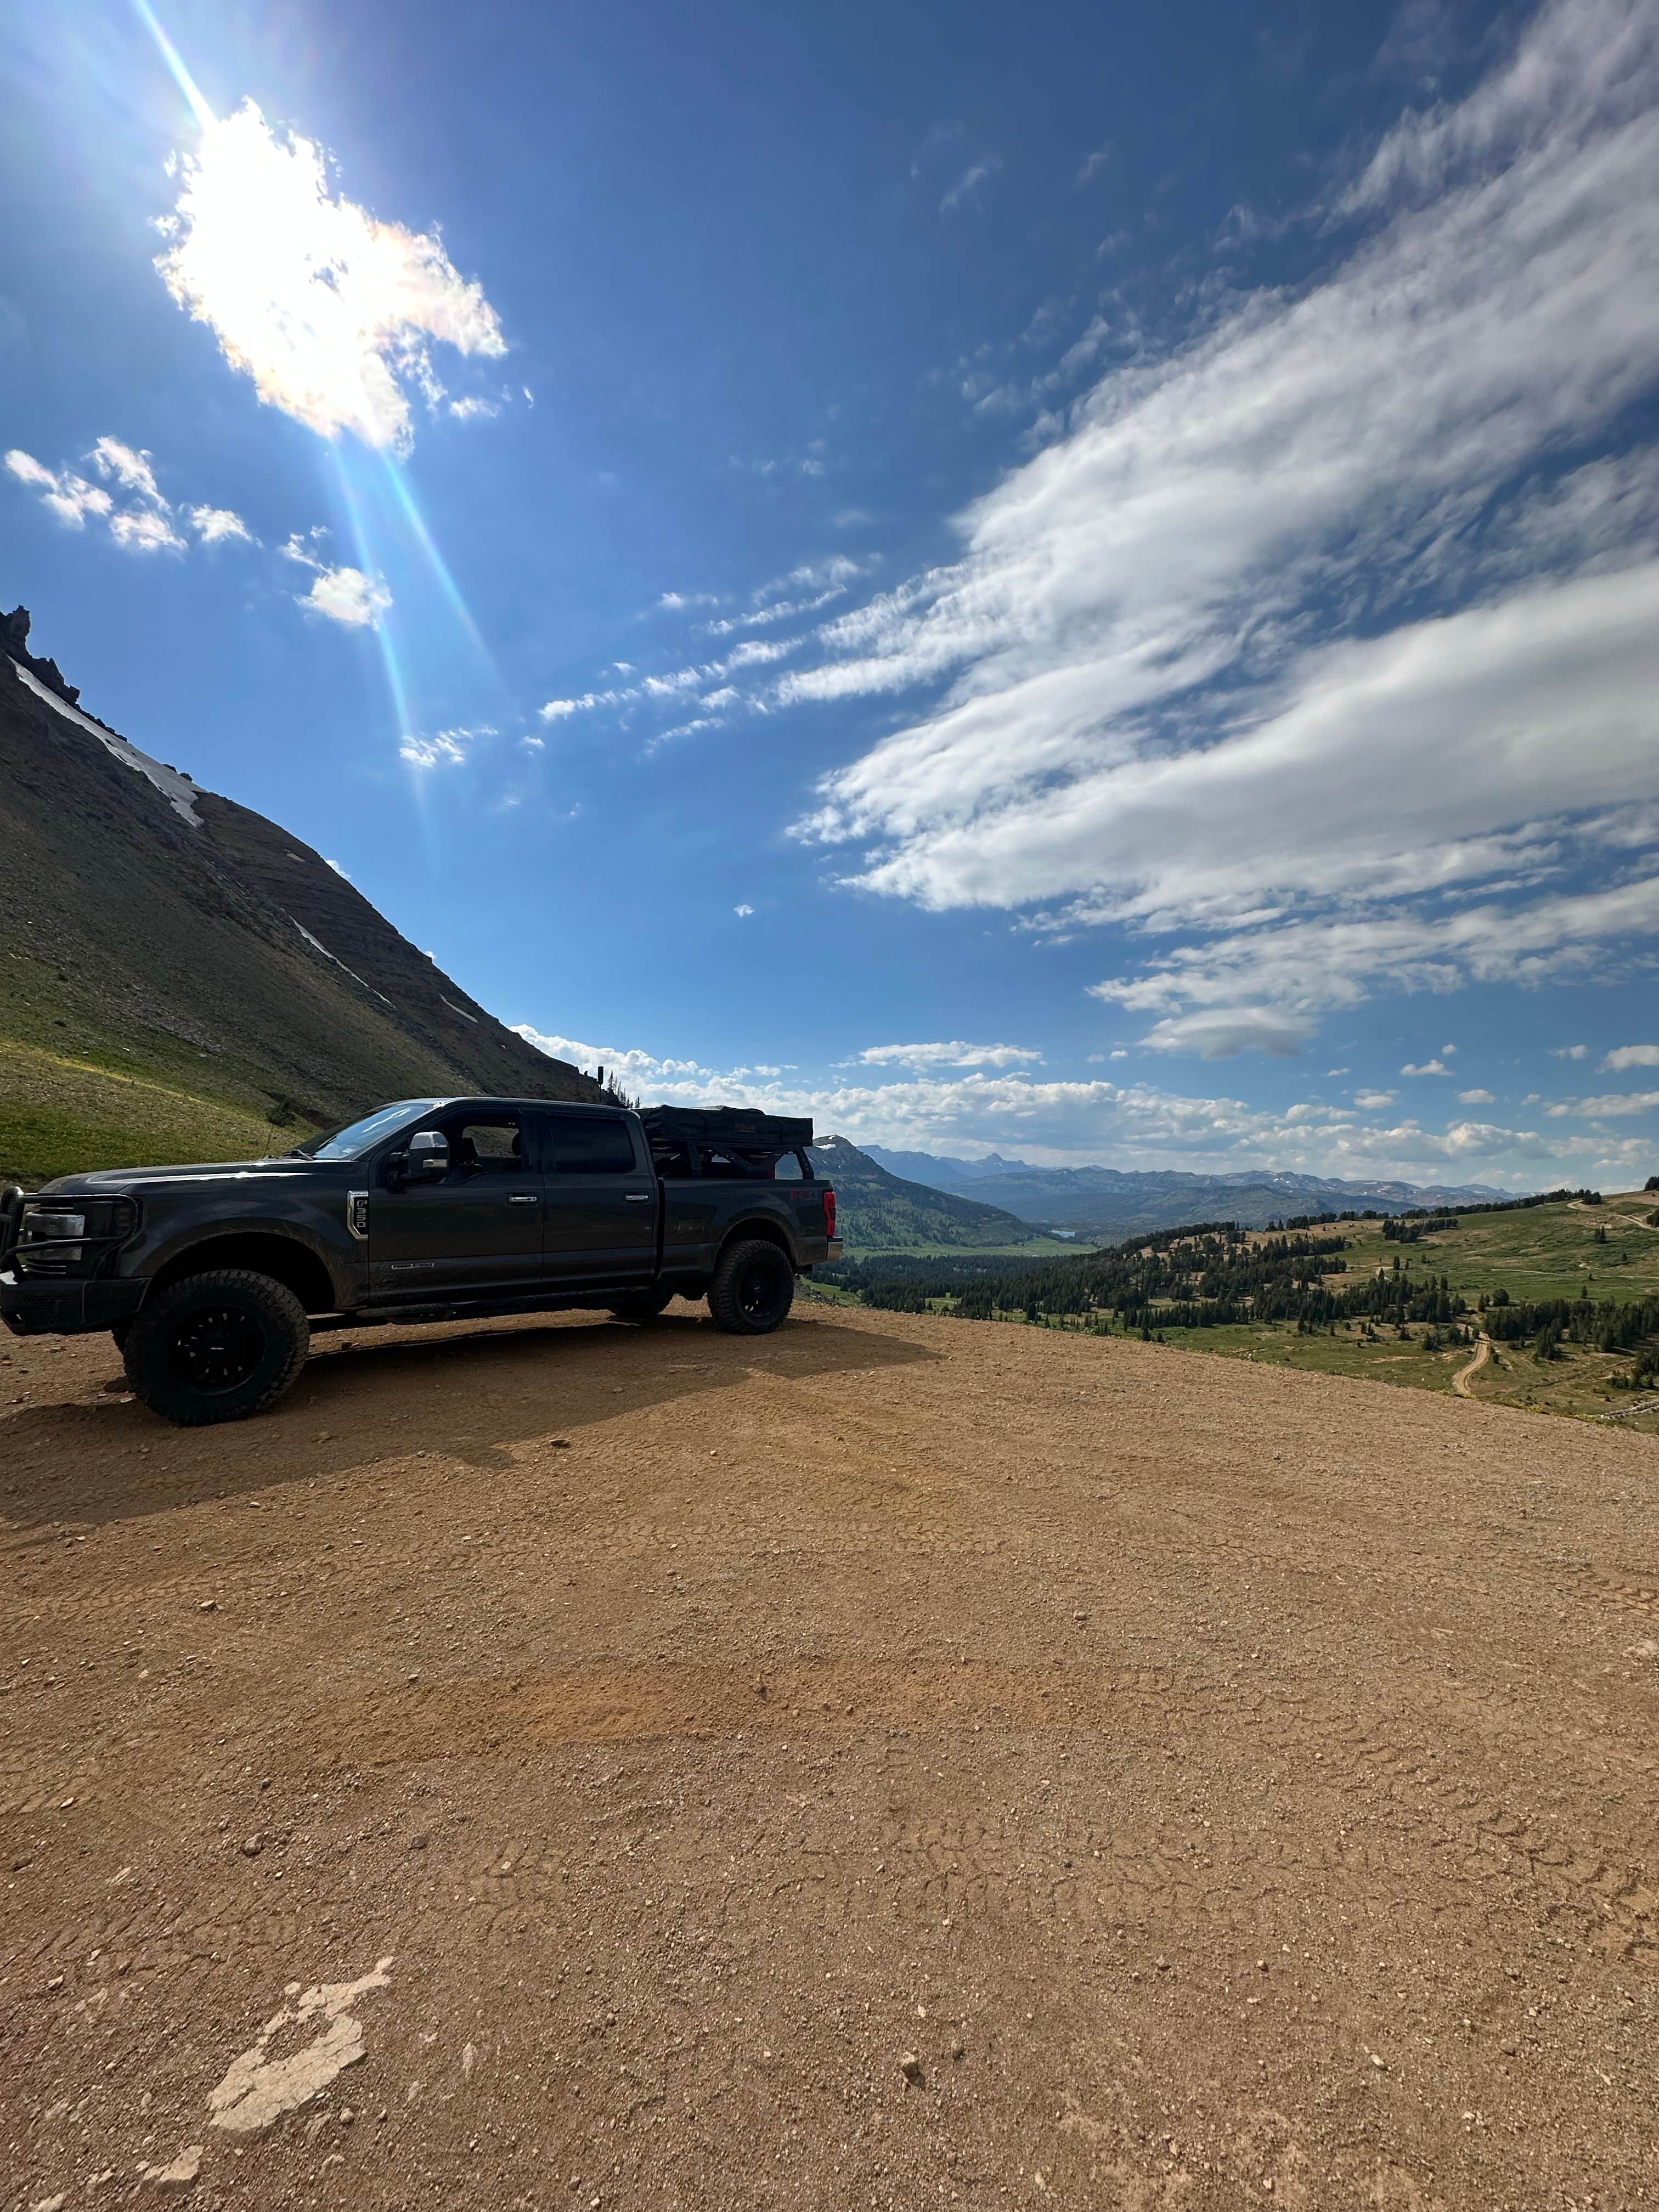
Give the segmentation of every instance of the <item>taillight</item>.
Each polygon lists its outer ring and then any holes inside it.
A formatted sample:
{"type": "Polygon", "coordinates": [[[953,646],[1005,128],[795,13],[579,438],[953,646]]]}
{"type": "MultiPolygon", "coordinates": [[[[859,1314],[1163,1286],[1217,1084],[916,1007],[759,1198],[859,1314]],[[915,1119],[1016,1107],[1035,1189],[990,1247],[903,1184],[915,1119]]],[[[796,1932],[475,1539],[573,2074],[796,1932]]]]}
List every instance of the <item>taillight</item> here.
{"type": "Polygon", "coordinates": [[[826,1187],[823,1194],[823,1204],[826,1236],[830,1238],[836,1237],[836,1195],[833,1187],[826,1187]]]}

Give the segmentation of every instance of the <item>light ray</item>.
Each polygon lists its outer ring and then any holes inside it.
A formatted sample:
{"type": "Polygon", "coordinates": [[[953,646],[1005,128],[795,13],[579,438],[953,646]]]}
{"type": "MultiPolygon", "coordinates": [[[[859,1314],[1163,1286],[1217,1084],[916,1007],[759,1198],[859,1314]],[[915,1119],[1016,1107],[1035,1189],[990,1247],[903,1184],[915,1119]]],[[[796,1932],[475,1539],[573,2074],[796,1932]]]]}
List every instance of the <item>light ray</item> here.
{"type": "Polygon", "coordinates": [[[378,455],[397,504],[424,551],[442,591],[494,681],[499,688],[501,680],[495,664],[453,577],[431,536],[399,464],[390,453],[383,450],[378,455]]]}
{"type": "Polygon", "coordinates": [[[147,0],[133,0],[134,9],[151,34],[170,72],[191,108],[199,126],[205,131],[217,121],[216,117],[201,93],[181,58],[147,0]]]}
{"type": "MultiPolygon", "coordinates": [[[[357,562],[366,575],[377,574],[365,520],[338,441],[325,441],[342,505],[347,517],[357,562]]],[[[407,686],[391,624],[392,612],[389,609],[374,623],[374,632],[392,702],[400,740],[411,733],[407,686]]]]}

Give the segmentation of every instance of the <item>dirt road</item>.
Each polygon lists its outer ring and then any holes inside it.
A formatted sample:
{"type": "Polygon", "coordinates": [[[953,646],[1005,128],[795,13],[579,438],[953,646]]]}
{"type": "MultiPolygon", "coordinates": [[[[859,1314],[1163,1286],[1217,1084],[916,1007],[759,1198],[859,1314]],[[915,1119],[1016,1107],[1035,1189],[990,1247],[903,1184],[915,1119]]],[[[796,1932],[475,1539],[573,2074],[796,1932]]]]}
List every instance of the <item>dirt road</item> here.
{"type": "Polygon", "coordinates": [[[1659,2197],[1654,1720],[1659,1682],[1659,1442],[1434,1395],[1036,1329],[815,1310],[750,1345],[681,1310],[644,1332],[581,1317],[328,1340],[276,1416],[216,1432],[171,1431],[124,1397],[108,1342],[8,1345],[0,1372],[0,2203],[74,2208],[161,2197],[222,2206],[685,2208],[916,2206],[1624,2208],[1659,2197]]]}
{"type": "Polygon", "coordinates": [[[1488,1362],[1492,1350],[1490,1340],[1483,1331],[1480,1336],[1478,1349],[1472,1358],[1453,1376],[1452,1383],[1453,1391],[1460,1396],[1472,1396],[1471,1380],[1488,1362]]]}

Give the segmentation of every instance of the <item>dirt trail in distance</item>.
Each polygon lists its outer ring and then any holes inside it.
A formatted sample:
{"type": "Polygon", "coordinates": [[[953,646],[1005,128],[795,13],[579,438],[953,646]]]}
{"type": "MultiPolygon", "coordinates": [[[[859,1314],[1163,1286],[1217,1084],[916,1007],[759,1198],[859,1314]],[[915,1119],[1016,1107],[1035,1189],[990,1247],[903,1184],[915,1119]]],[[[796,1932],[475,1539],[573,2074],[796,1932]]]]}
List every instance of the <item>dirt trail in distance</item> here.
{"type": "Polygon", "coordinates": [[[807,1307],[771,1339],[741,1342],[684,1308],[643,1330],[580,1316],[326,1339],[276,1415],[211,1432],[168,1430],[125,1397],[108,1340],[7,1343],[0,1369],[0,2058],[8,2144],[0,2206],[132,2202],[175,2188],[202,2207],[505,2208],[1178,2207],[1615,2208],[1659,2197],[1655,1705],[1659,1682],[1659,1440],[1422,1393],[1043,1330],[807,1307]]]}
{"type": "Polygon", "coordinates": [[[1473,1395],[1470,1385],[1473,1376],[1486,1364],[1491,1356],[1492,1347],[1489,1337],[1483,1332],[1480,1334],[1479,1347],[1471,1360],[1453,1376],[1452,1383],[1453,1391],[1460,1396],[1468,1397],[1473,1395]]]}

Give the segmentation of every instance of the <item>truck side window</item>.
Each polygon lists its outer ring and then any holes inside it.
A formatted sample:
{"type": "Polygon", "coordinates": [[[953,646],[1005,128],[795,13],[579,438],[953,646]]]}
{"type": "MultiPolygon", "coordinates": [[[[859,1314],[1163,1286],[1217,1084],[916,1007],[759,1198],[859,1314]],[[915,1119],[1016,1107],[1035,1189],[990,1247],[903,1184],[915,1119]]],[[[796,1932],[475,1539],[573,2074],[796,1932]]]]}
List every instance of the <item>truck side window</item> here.
{"type": "Polygon", "coordinates": [[[631,1132],[624,1122],[616,1117],[554,1114],[550,1118],[552,1169],[556,1174],[584,1175],[629,1174],[637,1170],[631,1132]]]}
{"type": "Polygon", "coordinates": [[[519,1117],[509,1114],[487,1117],[459,1118],[444,1127],[450,1146],[452,1176],[484,1173],[518,1174],[524,1172],[525,1156],[519,1117]]]}

